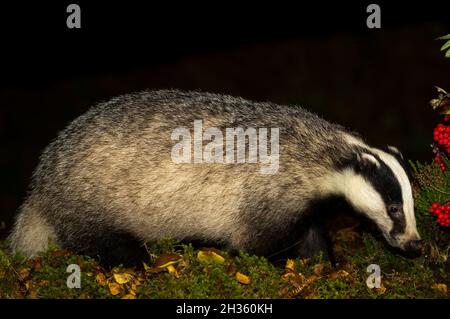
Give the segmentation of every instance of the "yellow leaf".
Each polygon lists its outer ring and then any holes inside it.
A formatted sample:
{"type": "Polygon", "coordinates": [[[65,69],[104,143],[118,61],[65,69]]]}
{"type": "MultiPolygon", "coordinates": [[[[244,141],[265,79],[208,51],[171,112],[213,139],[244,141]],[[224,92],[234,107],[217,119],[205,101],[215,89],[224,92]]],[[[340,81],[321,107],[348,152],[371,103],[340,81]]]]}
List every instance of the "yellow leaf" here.
{"type": "Polygon", "coordinates": [[[146,271],[150,269],[152,269],[144,262],[143,261],[144,270],[146,271]]]}
{"type": "Polygon", "coordinates": [[[441,291],[441,292],[446,294],[448,290],[447,287],[447,285],[445,284],[439,283],[441,284],[435,284],[431,286],[431,288],[436,290],[441,291]]]}
{"type": "Polygon", "coordinates": [[[347,271],[343,270],[339,270],[338,272],[339,276],[343,278],[349,276],[349,273],[347,271]]]}
{"type": "Polygon", "coordinates": [[[251,281],[250,277],[247,276],[239,272],[237,272],[235,276],[237,281],[242,284],[249,285],[251,281]]]}
{"type": "Polygon", "coordinates": [[[133,276],[131,274],[125,273],[118,273],[113,275],[115,280],[118,284],[125,284],[129,282],[129,281],[133,279],[133,276]]]}
{"type": "Polygon", "coordinates": [[[136,299],[136,296],[132,294],[128,294],[124,295],[121,299],[136,299]]]}
{"type": "Polygon", "coordinates": [[[289,273],[284,274],[281,278],[296,287],[300,287],[303,283],[305,280],[304,274],[292,272],[287,272],[289,273]]]}
{"type": "Polygon", "coordinates": [[[165,268],[176,263],[181,261],[182,259],[183,258],[179,255],[171,253],[172,254],[167,254],[160,257],[156,260],[155,265],[158,268],[165,268]]]}
{"type": "Polygon", "coordinates": [[[213,262],[223,263],[225,261],[224,257],[223,257],[217,253],[211,250],[200,250],[197,255],[197,259],[202,262],[210,263],[213,262]]]}
{"type": "Polygon", "coordinates": [[[106,278],[104,274],[102,273],[98,273],[96,276],[96,281],[98,284],[103,286],[106,285],[106,278]]]}
{"type": "Polygon", "coordinates": [[[179,278],[180,276],[179,274],[173,265],[170,265],[166,267],[168,272],[173,275],[176,277],[174,278],[179,278]]]}
{"type": "Polygon", "coordinates": [[[19,279],[23,281],[24,280],[25,280],[29,277],[30,273],[29,269],[25,268],[21,268],[18,272],[19,276],[19,279]]]}
{"type": "Polygon", "coordinates": [[[300,260],[300,264],[303,268],[304,267],[308,265],[310,260],[308,258],[304,258],[300,260]]]}
{"type": "Polygon", "coordinates": [[[381,295],[385,293],[387,289],[385,288],[387,287],[381,286],[380,288],[376,288],[377,293],[381,295]]]}
{"type": "Polygon", "coordinates": [[[120,285],[116,283],[109,283],[108,285],[110,292],[112,295],[116,295],[120,293],[120,285]]]}
{"type": "Polygon", "coordinates": [[[290,272],[294,272],[294,260],[290,259],[287,259],[285,267],[285,270],[290,272]]]}
{"type": "Polygon", "coordinates": [[[322,277],[315,275],[313,275],[307,279],[305,279],[303,284],[301,285],[295,285],[294,284],[295,288],[290,294],[291,297],[294,297],[298,295],[307,287],[313,283],[321,278],[322,277]]]}

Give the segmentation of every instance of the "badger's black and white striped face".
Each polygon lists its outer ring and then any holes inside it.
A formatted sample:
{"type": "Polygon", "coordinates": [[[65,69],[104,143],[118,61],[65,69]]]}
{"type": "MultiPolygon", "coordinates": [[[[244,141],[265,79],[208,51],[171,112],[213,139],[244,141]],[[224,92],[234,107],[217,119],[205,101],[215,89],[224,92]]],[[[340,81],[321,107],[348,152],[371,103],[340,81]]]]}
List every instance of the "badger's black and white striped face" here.
{"type": "Polygon", "coordinates": [[[414,203],[410,181],[407,174],[401,153],[394,147],[389,147],[384,151],[370,147],[361,140],[353,136],[346,135],[345,140],[353,151],[352,155],[343,162],[336,165],[336,171],[323,180],[318,186],[319,190],[324,196],[333,193],[343,196],[355,209],[376,223],[385,238],[390,245],[408,251],[415,251],[420,250],[421,246],[420,236],[417,231],[414,210],[414,203]]]}
{"type": "Polygon", "coordinates": [[[344,174],[349,174],[345,188],[346,199],[358,210],[375,222],[390,245],[409,251],[414,251],[420,249],[420,237],[417,230],[414,209],[414,205],[411,185],[400,153],[395,147],[388,147],[386,151],[372,148],[360,148],[355,154],[352,170],[346,169],[344,174]]]}

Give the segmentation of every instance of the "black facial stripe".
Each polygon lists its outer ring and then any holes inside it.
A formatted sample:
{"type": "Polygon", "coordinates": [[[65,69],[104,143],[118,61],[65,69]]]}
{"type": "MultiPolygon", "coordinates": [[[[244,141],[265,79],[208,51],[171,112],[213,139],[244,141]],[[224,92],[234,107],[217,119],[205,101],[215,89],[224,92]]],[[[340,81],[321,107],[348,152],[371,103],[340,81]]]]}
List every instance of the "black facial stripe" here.
{"type": "Polygon", "coordinates": [[[387,152],[393,156],[398,162],[407,174],[409,180],[413,179],[412,178],[411,172],[409,167],[404,160],[400,154],[396,152],[391,150],[392,149],[387,148],[387,152]]]}
{"type": "Polygon", "coordinates": [[[393,227],[391,231],[390,230],[390,235],[391,237],[395,237],[397,235],[404,233],[406,226],[406,222],[404,212],[403,214],[403,210],[402,213],[399,217],[390,216],[393,222],[393,227]]]}
{"type": "Polygon", "coordinates": [[[354,167],[355,172],[363,176],[374,188],[380,195],[388,212],[390,205],[397,205],[400,210],[396,215],[387,213],[393,222],[393,227],[390,233],[391,237],[404,232],[406,227],[406,222],[403,210],[403,202],[401,186],[390,167],[376,154],[367,149],[360,148],[356,150],[359,154],[366,153],[374,156],[380,165],[378,166],[370,161],[358,160],[358,156],[356,154],[350,159],[345,160],[337,165],[336,169],[344,169],[348,167],[354,167]]]}

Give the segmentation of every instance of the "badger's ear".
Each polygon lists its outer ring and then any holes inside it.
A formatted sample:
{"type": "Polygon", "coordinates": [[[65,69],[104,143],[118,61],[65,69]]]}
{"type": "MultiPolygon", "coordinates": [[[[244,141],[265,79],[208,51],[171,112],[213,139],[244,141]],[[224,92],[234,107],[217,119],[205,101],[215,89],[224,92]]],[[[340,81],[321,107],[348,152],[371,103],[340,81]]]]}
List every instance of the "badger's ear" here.
{"type": "Polygon", "coordinates": [[[359,152],[361,153],[356,153],[356,157],[357,163],[358,168],[362,170],[372,168],[376,168],[380,167],[380,163],[378,159],[373,155],[369,153],[363,152],[359,152]]]}
{"type": "Polygon", "coordinates": [[[387,152],[395,157],[399,158],[398,159],[403,161],[403,159],[404,159],[402,154],[396,147],[388,145],[387,148],[387,152]]]}

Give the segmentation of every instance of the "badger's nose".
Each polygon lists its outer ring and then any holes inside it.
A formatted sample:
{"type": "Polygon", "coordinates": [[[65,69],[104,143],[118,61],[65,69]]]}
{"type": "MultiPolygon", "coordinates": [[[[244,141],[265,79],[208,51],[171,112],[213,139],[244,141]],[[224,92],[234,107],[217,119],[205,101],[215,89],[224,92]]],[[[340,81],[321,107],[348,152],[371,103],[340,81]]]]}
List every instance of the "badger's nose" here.
{"type": "Polygon", "coordinates": [[[405,246],[405,250],[409,252],[418,252],[421,250],[422,250],[423,245],[422,240],[412,240],[408,242],[407,242],[405,246]]]}

